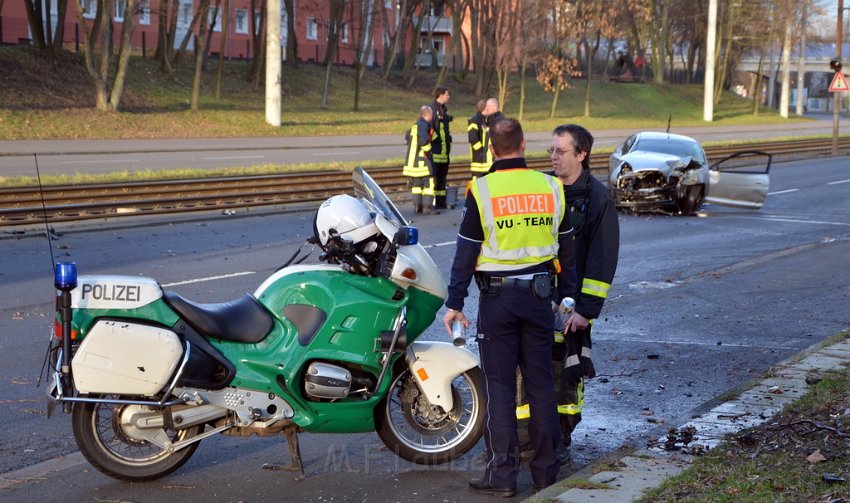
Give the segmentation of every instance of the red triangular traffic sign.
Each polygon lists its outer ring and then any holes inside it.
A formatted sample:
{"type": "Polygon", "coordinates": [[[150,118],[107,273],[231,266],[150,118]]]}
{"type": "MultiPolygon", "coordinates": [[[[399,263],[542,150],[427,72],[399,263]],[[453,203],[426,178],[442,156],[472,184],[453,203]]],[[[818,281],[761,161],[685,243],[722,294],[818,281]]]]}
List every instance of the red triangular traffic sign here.
{"type": "Polygon", "coordinates": [[[850,90],[850,86],[848,86],[848,82],[846,78],[843,73],[839,71],[835,73],[835,75],[829,87],[829,92],[839,92],[846,91],[850,90]]]}

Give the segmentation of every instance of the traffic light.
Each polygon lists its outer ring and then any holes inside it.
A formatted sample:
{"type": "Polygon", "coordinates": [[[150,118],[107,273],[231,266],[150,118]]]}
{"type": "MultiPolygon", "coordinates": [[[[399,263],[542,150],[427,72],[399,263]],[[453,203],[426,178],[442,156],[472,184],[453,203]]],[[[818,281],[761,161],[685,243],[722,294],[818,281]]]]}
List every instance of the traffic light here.
{"type": "Polygon", "coordinates": [[[832,59],[829,64],[831,70],[835,72],[840,72],[842,68],[842,63],[840,59],[832,59]]]}

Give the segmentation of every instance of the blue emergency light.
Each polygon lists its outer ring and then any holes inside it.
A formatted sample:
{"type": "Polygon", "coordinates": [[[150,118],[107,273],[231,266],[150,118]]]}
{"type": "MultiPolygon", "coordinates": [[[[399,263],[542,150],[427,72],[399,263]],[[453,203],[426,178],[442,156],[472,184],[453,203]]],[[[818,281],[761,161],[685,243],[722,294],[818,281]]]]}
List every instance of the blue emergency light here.
{"type": "Polygon", "coordinates": [[[418,229],[415,227],[405,226],[401,226],[396,233],[394,237],[394,241],[400,245],[404,246],[407,245],[414,245],[418,243],[418,229]]]}
{"type": "Polygon", "coordinates": [[[54,285],[56,289],[64,291],[70,291],[77,287],[77,270],[75,262],[60,262],[55,265],[54,285]]]}

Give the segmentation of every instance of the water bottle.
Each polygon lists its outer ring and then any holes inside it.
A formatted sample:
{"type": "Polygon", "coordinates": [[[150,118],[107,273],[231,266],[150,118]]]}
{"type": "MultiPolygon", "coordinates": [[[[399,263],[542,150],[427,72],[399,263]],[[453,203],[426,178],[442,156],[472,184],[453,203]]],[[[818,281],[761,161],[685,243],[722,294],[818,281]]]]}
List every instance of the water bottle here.
{"type": "Polygon", "coordinates": [[[554,328],[555,332],[563,332],[566,323],[573,311],[576,302],[570,297],[565,297],[561,302],[556,313],[554,328]]]}
{"type": "Polygon", "coordinates": [[[461,321],[455,319],[452,323],[452,333],[453,343],[455,347],[461,347],[466,344],[466,340],[464,336],[464,327],[461,321]]]}

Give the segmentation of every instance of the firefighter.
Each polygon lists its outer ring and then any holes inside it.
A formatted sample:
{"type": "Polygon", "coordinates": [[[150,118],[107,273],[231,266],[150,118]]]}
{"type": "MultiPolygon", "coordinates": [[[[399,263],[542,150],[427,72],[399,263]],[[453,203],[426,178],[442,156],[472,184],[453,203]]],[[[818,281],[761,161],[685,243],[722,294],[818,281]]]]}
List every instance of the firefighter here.
{"type": "Polygon", "coordinates": [[[435,184],[434,190],[435,198],[435,207],[439,209],[447,209],[447,193],[446,189],[452,139],[449,128],[449,124],[454,118],[448,113],[446,104],[450,98],[449,89],[442,87],[437,87],[435,91],[435,100],[429,105],[432,111],[430,122],[432,131],[431,151],[434,173],[433,173],[435,184]]]}
{"type": "Polygon", "coordinates": [[[420,117],[417,121],[408,131],[405,137],[407,144],[407,154],[402,174],[409,178],[415,214],[439,214],[439,210],[434,209],[434,174],[431,156],[431,139],[434,133],[431,128],[432,108],[426,105],[420,108],[420,117]]]}
{"type": "Polygon", "coordinates": [[[524,157],[525,143],[519,121],[504,118],[490,130],[491,146],[496,160],[487,175],[471,182],[459,231],[448,291],[444,324],[450,333],[454,320],[470,326],[462,311],[473,275],[481,291],[478,310],[477,335],[487,401],[485,436],[487,463],[483,477],[471,480],[469,486],[476,493],[507,497],[515,496],[519,465],[517,429],[515,414],[516,372],[518,366],[527,377],[526,389],[533,412],[530,431],[535,453],[529,465],[534,487],[540,489],[554,483],[560,467],[556,454],[559,432],[551,364],[553,313],[550,303],[575,289],[574,261],[571,226],[566,218],[564,190],[560,180],[528,168],[524,157]]]}
{"type": "Polygon", "coordinates": [[[476,109],[476,113],[468,121],[468,138],[470,146],[471,156],[470,168],[472,180],[487,173],[492,163],[492,154],[490,151],[484,112],[486,108],[487,101],[483,99],[477,102],[476,109]]]}
{"type": "MultiPolygon", "coordinates": [[[[563,464],[570,461],[569,450],[571,434],[582,418],[585,379],[595,377],[595,371],[591,358],[591,326],[600,314],[616,271],[619,249],[619,227],[616,209],[609,192],[590,172],[589,159],[594,137],[582,126],[567,124],[554,128],[549,154],[554,170],[553,174],[564,183],[569,218],[572,224],[576,256],[577,280],[578,290],[575,294],[575,307],[562,333],[555,332],[553,363],[556,368],[555,384],[562,437],[558,455],[563,464]]],[[[529,413],[526,405],[517,408],[518,419],[527,418],[529,413]]]]}

